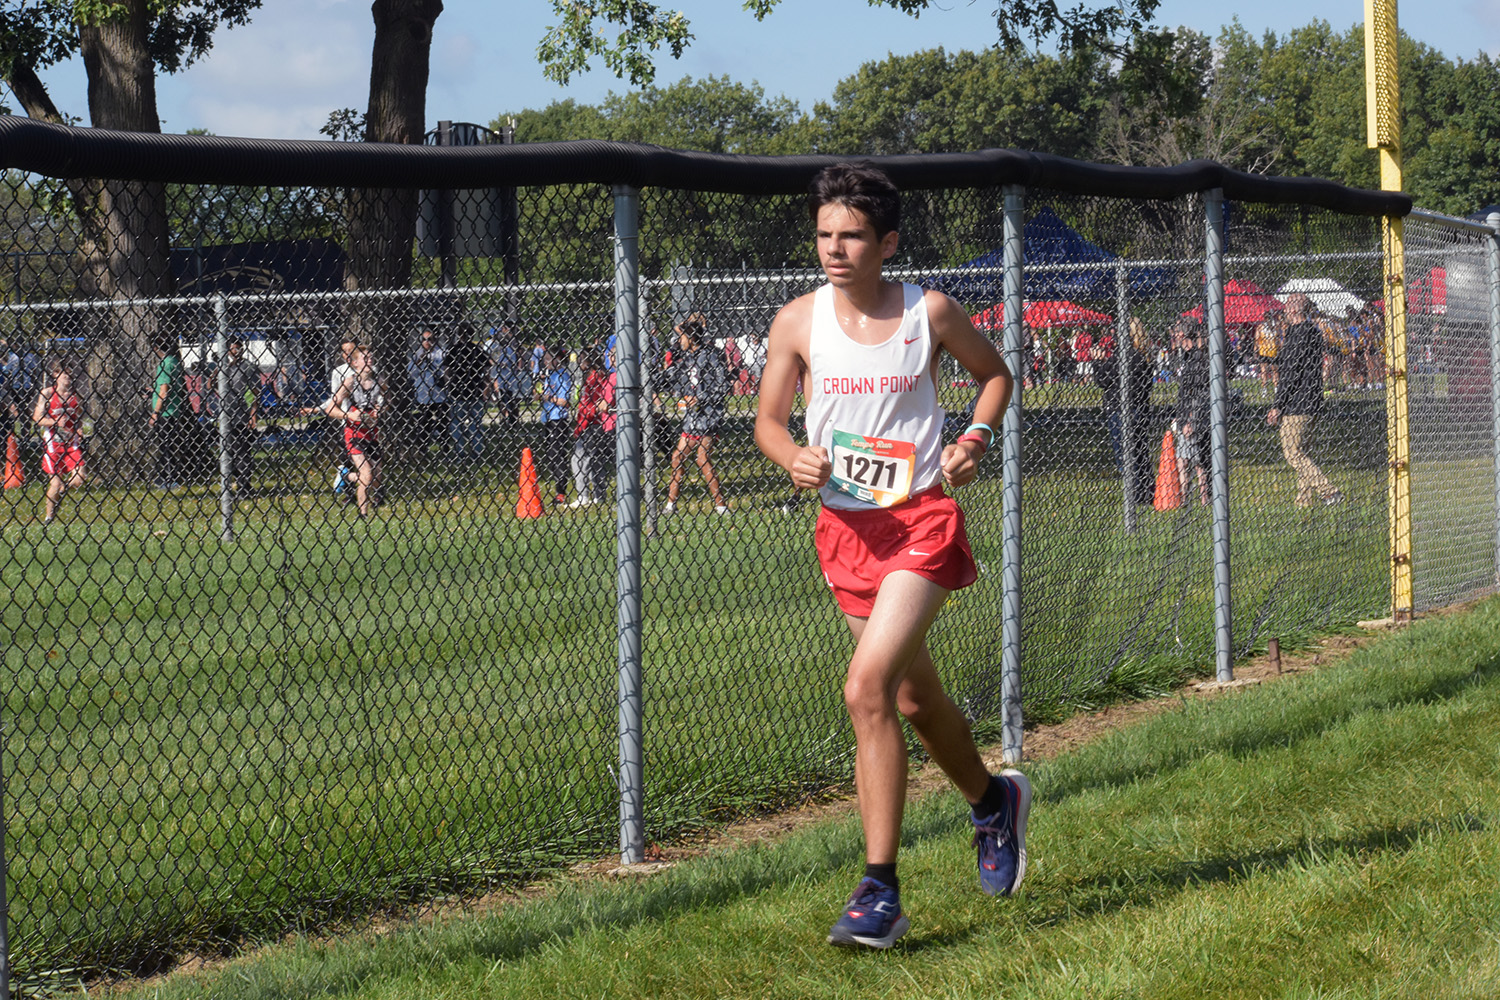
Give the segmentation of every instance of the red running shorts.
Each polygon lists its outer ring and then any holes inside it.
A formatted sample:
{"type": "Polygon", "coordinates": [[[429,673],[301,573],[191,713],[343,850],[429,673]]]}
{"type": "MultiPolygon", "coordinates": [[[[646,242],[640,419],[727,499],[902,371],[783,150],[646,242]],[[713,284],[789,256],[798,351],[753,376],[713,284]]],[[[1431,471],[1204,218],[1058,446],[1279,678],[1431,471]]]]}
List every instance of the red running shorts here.
{"type": "Polygon", "coordinates": [[[823,507],[816,522],[815,544],[824,575],[842,611],[856,617],[869,617],[884,576],[900,569],[914,572],[951,591],[967,587],[977,579],[977,571],[965,530],[963,511],[939,484],[893,507],[850,511],[823,507]]]}
{"type": "Polygon", "coordinates": [[[84,455],[81,446],[50,444],[46,448],[42,461],[43,474],[60,477],[70,474],[84,464],[84,455]]]}

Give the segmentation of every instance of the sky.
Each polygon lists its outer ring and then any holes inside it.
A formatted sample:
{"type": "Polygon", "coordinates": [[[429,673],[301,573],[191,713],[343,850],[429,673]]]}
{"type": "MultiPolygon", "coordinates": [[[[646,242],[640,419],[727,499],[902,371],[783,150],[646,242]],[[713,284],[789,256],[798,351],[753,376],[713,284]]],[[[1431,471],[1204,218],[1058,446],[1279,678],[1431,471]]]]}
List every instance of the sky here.
{"type": "MultiPolygon", "coordinates": [[[[212,53],[184,72],[158,80],[158,105],[165,132],[202,128],[220,135],[315,139],[331,111],[348,106],[362,111],[367,101],[372,27],[368,0],[266,0],[249,25],[218,33],[212,53]]],[[[931,48],[978,49],[994,42],[993,0],[936,0],[918,19],[859,0],[788,0],[760,24],[734,0],[679,0],[696,37],[681,60],[659,57],[657,83],[716,75],[762,86],[768,96],[786,96],[808,111],[864,63],[931,48]]],[[[549,0],[448,0],[435,28],[427,107],[431,125],[442,119],[488,124],[501,115],[567,98],[590,104],[630,88],[599,66],[562,87],[545,78],[535,60],[536,47],[555,17],[549,0]]],[[[1408,0],[1401,8],[1403,31],[1452,58],[1500,57],[1500,0],[1408,0]]],[[[1320,18],[1341,30],[1363,21],[1364,0],[1260,0],[1237,13],[1240,23],[1256,37],[1268,30],[1283,34],[1320,18]]],[[[1202,0],[1162,0],[1155,21],[1161,27],[1187,26],[1214,36],[1237,12],[1202,0]]],[[[82,63],[76,60],[49,70],[44,77],[59,108],[88,122],[82,63]]]]}

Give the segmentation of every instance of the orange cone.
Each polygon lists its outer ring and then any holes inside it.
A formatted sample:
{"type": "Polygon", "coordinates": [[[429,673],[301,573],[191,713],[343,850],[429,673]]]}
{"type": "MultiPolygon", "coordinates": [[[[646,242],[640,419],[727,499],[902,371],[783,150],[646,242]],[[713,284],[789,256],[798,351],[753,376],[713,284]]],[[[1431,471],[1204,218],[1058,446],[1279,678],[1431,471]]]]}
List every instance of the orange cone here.
{"type": "Polygon", "coordinates": [[[1180,508],[1182,504],[1182,492],[1177,465],[1174,436],[1170,428],[1164,435],[1153,504],[1154,508],[1160,511],[1180,508]]]}
{"type": "Polygon", "coordinates": [[[538,478],[531,449],[523,448],[521,459],[519,486],[519,497],[516,507],[516,516],[520,519],[540,518],[543,514],[543,505],[538,490],[538,478]]]}
{"type": "Polygon", "coordinates": [[[8,434],[7,439],[6,456],[3,480],[3,488],[7,490],[22,487],[25,481],[24,471],[20,460],[18,442],[14,434],[8,434]]]}

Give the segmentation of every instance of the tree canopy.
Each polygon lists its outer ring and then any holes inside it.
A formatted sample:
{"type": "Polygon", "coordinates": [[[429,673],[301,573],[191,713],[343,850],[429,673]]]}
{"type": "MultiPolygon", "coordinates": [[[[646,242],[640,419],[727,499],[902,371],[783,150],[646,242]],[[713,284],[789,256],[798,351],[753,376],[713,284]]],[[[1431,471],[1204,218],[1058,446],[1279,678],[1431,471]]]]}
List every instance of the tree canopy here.
{"type": "MultiPolygon", "coordinates": [[[[1254,37],[1235,20],[1214,38],[1188,28],[1140,28],[1114,51],[1081,43],[1049,53],[990,45],[979,51],[930,50],[868,62],[838,84],[830,98],[806,111],[784,98],[767,96],[759,86],[716,77],[647,88],[589,106],[571,100],[501,116],[515,119],[517,141],[599,138],[735,153],[822,152],[844,154],[895,154],[1011,147],[1126,165],[1168,165],[1203,156],[1246,171],[1293,176],[1317,176],[1360,187],[1378,187],[1377,159],[1364,143],[1363,30],[1357,25],[1341,31],[1317,19],[1291,32],[1254,37]]],[[[1399,47],[1407,188],[1423,206],[1461,215],[1500,197],[1500,63],[1486,56],[1456,61],[1403,35],[1399,47]]]]}
{"type": "MultiPolygon", "coordinates": [[[[617,77],[639,87],[654,83],[657,54],[664,49],[678,59],[694,38],[685,12],[666,10],[649,0],[551,0],[557,19],[539,45],[537,55],[548,77],[564,85],[576,74],[586,70],[596,57],[617,77]]],[[[1141,31],[1150,21],[1160,0],[1116,0],[1081,2],[1064,10],[1055,0],[994,0],[998,47],[1006,49],[1023,48],[1025,43],[1055,38],[1062,50],[1107,45],[1115,37],[1141,31]]],[[[917,17],[931,6],[933,0],[867,0],[871,7],[889,7],[917,17]]],[[[783,0],[743,0],[742,8],[763,21],[783,0]]]]}

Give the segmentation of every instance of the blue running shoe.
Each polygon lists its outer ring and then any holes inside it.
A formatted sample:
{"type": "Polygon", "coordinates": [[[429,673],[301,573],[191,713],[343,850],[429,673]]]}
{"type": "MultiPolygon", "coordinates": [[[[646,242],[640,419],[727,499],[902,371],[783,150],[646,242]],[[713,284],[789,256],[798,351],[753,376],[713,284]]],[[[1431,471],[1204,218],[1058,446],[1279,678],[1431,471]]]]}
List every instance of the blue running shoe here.
{"type": "Polygon", "coordinates": [[[891,947],[909,928],[909,922],[902,912],[898,892],[875,879],[865,878],[860,883],[846,905],[843,913],[831,930],[827,939],[830,944],[853,947],[858,946],[882,949],[891,947]]]}
{"type": "Polygon", "coordinates": [[[1028,779],[1019,771],[1006,769],[998,777],[1005,786],[1006,805],[1002,810],[988,817],[970,817],[975,829],[972,844],[976,848],[981,887],[986,894],[1010,896],[1019,888],[1024,878],[1026,866],[1025,836],[1033,792],[1028,779]]]}

